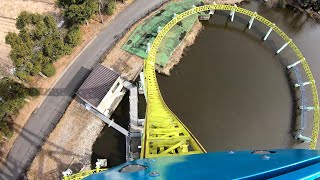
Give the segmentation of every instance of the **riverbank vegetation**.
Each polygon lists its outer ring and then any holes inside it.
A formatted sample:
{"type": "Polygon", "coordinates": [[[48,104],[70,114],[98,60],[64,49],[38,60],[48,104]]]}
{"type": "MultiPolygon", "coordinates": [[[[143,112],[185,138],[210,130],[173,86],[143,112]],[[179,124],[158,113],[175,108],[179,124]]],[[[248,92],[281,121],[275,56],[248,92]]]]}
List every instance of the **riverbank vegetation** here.
{"type": "Polygon", "coordinates": [[[318,21],[320,21],[320,0],[268,0],[270,1],[266,1],[267,5],[281,8],[285,8],[289,6],[293,7],[298,10],[304,12],[306,12],[309,16],[318,21]]]}
{"type": "Polygon", "coordinates": [[[9,138],[11,137],[13,132],[12,127],[13,121],[12,123],[13,116],[15,116],[18,112],[20,108],[24,105],[26,101],[28,101],[26,98],[29,96],[35,97],[39,95],[39,91],[35,88],[28,88],[25,86],[9,78],[4,78],[0,80],[0,142],[1,142],[3,138],[9,138]]]}

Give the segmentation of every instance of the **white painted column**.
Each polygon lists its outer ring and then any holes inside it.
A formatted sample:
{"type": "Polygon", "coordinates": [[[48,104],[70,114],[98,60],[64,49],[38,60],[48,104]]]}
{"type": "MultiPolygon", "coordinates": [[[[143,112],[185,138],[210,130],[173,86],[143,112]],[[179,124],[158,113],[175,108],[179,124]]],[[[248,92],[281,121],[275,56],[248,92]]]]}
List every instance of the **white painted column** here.
{"type": "Polygon", "coordinates": [[[139,74],[140,78],[141,84],[143,87],[145,99],[147,102],[147,93],[146,95],[147,91],[146,93],[145,79],[144,72],[142,72],[139,74]]]}
{"type": "Polygon", "coordinates": [[[248,29],[251,29],[253,22],[257,13],[258,12],[254,12],[254,14],[249,21],[249,24],[248,29]]]}
{"type": "Polygon", "coordinates": [[[301,84],[296,83],[294,86],[297,87],[303,86],[311,84],[311,82],[307,81],[309,82],[304,82],[301,84]]]}
{"type": "Polygon", "coordinates": [[[146,53],[149,53],[151,48],[151,44],[149,43],[147,43],[146,53]]]}
{"type": "Polygon", "coordinates": [[[305,142],[311,142],[312,139],[308,137],[304,136],[300,134],[296,136],[297,139],[302,141],[305,142]]]}
{"type": "MultiPolygon", "coordinates": [[[[271,26],[270,28],[266,34],[263,39],[264,41],[267,40],[268,37],[272,31],[273,30],[271,26]]],[[[273,25],[275,25],[274,23],[273,25]]]]}
{"type": "MultiPolygon", "coordinates": [[[[294,67],[302,62],[302,60],[298,61],[292,64],[287,66],[287,69],[289,69],[293,67],[294,67]]],[[[303,60],[304,60],[304,59],[303,58],[303,60]]]]}
{"type": "MultiPolygon", "coordinates": [[[[209,13],[209,15],[213,15],[215,12],[215,10],[210,10],[209,13]]],[[[216,5],[215,1],[213,4],[216,5]]]]}
{"type": "Polygon", "coordinates": [[[173,19],[178,15],[175,13],[174,12],[173,16],[172,20],[173,19]]]}
{"type": "MultiPolygon", "coordinates": [[[[230,15],[229,13],[230,18],[231,16],[230,21],[233,22],[235,13],[235,10],[231,10],[230,15]]],[[[234,6],[235,7],[237,7],[236,3],[234,6]]]]}
{"type": "Polygon", "coordinates": [[[158,34],[162,29],[162,27],[160,26],[158,26],[157,31],[158,34]]]}
{"type": "Polygon", "coordinates": [[[309,106],[305,107],[302,106],[298,107],[302,110],[306,110],[309,111],[314,110],[314,107],[309,106]]]}
{"type": "Polygon", "coordinates": [[[280,47],[276,53],[277,54],[278,54],[289,44],[292,40],[291,38],[290,41],[285,43],[281,48],[280,47]]]}

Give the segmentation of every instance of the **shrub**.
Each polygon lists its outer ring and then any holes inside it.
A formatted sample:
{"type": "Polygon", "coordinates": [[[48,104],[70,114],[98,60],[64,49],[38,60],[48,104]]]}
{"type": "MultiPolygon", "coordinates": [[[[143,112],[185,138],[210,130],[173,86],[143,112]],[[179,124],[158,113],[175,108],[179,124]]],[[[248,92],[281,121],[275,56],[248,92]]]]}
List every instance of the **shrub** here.
{"type": "Polygon", "coordinates": [[[72,27],[71,27],[67,34],[65,39],[65,43],[69,45],[69,46],[73,48],[74,47],[78,45],[81,41],[82,39],[82,35],[81,30],[78,26],[74,26],[72,27]]]}
{"type": "Polygon", "coordinates": [[[9,138],[12,137],[13,133],[13,131],[11,127],[9,126],[7,122],[3,121],[0,123],[0,127],[1,131],[4,135],[5,136],[9,138]]]}
{"type": "Polygon", "coordinates": [[[108,15],[113,15],[116,7],[116,4],[114,0],[113,0],[109,1],[109,2],[106,7],[106,10],[105,10],[108,15]]]}
{"type": "Polygon", "coordinates": [[[91,19],[94,14],[98,11],[98,1],[96,0],[89,0],[75,1],[71,1],[67,2],[64,0],[59,0],[57,1],[61,1],[57,4],[64,8],[63,15],[64,13],[65,18],[69,24],[69,25],[74,26],[72,25],[77,25],[85,23],[87,20],[91,19]]]}
{"type": "Polygon", "coordinates": [[[56,70],[55,71],[55,67],[51,64],[48,64],[44,67],[43,72],[47,77],[50,77],[54,75],[56,70]]]}
{"type": "Polygon", "coordinates": [[[29,88],[29,95],[33,97],[35,97],[40,95],[40,91],[36,88],[29,88]]]}

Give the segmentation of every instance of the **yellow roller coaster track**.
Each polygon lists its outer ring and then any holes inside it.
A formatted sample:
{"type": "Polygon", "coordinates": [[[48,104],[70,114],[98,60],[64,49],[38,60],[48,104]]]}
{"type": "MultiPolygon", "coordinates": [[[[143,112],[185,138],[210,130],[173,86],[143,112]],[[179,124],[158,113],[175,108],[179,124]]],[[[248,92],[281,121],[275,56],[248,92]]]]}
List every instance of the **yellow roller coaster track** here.
{"type": "Polygon", "coordinates": [[[145,61],[144,68],[146,93],[147,97],[147,104],[146,119],[142,147],[141,158],[149,158],[162,156],[191,154],[207,152],[205,150],[193,135],[171,110],[168,107],[165,103],[161,95],[156,78],[155,69],[156,55],[160,44],[165,36],[170,30],[174,26],[183,19],[193,14],[205,11],[214,10],[225,10],[240,13],[248,16],[252,19],[249,21],[257,20],[269,27],[275,32],[289,45],[296,55],[302,66],[306,74],[311,86],[314,111],[313,122],[312,140],[310,143],[310,149],[315,149],[316,147],[319,127],[319,106],[317,90],[313,76],[307,62],[300,51],[290,38],[272,22],[254,12],[236,6],[212,4],[193,8],[182,13],[173,18],[159,33],[155,39],[150,50],[148,57],[145,61]]]}
{"type": "Polygon", "coordinates": [[[105,168],[97,168],[99,169],[95,169],[79,172],[79,173],[68,176],[63,177],[63,180],[80,180],[92,174],[93,174],[103,171],[108,170],[105,168]]]}

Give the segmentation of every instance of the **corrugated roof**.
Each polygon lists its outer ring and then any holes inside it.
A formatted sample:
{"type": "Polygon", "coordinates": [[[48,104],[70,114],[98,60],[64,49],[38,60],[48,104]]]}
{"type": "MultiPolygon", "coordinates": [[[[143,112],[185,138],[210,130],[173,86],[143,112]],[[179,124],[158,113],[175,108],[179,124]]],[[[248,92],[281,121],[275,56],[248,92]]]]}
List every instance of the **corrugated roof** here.
{"type": "Polygon", "coordinates": [[[78,96],[95,107],[97,107],[117,79],[120,75],[112,70],[100,64],[94,68],[94,69],[78,90],[77,93],[78,96]]]}

